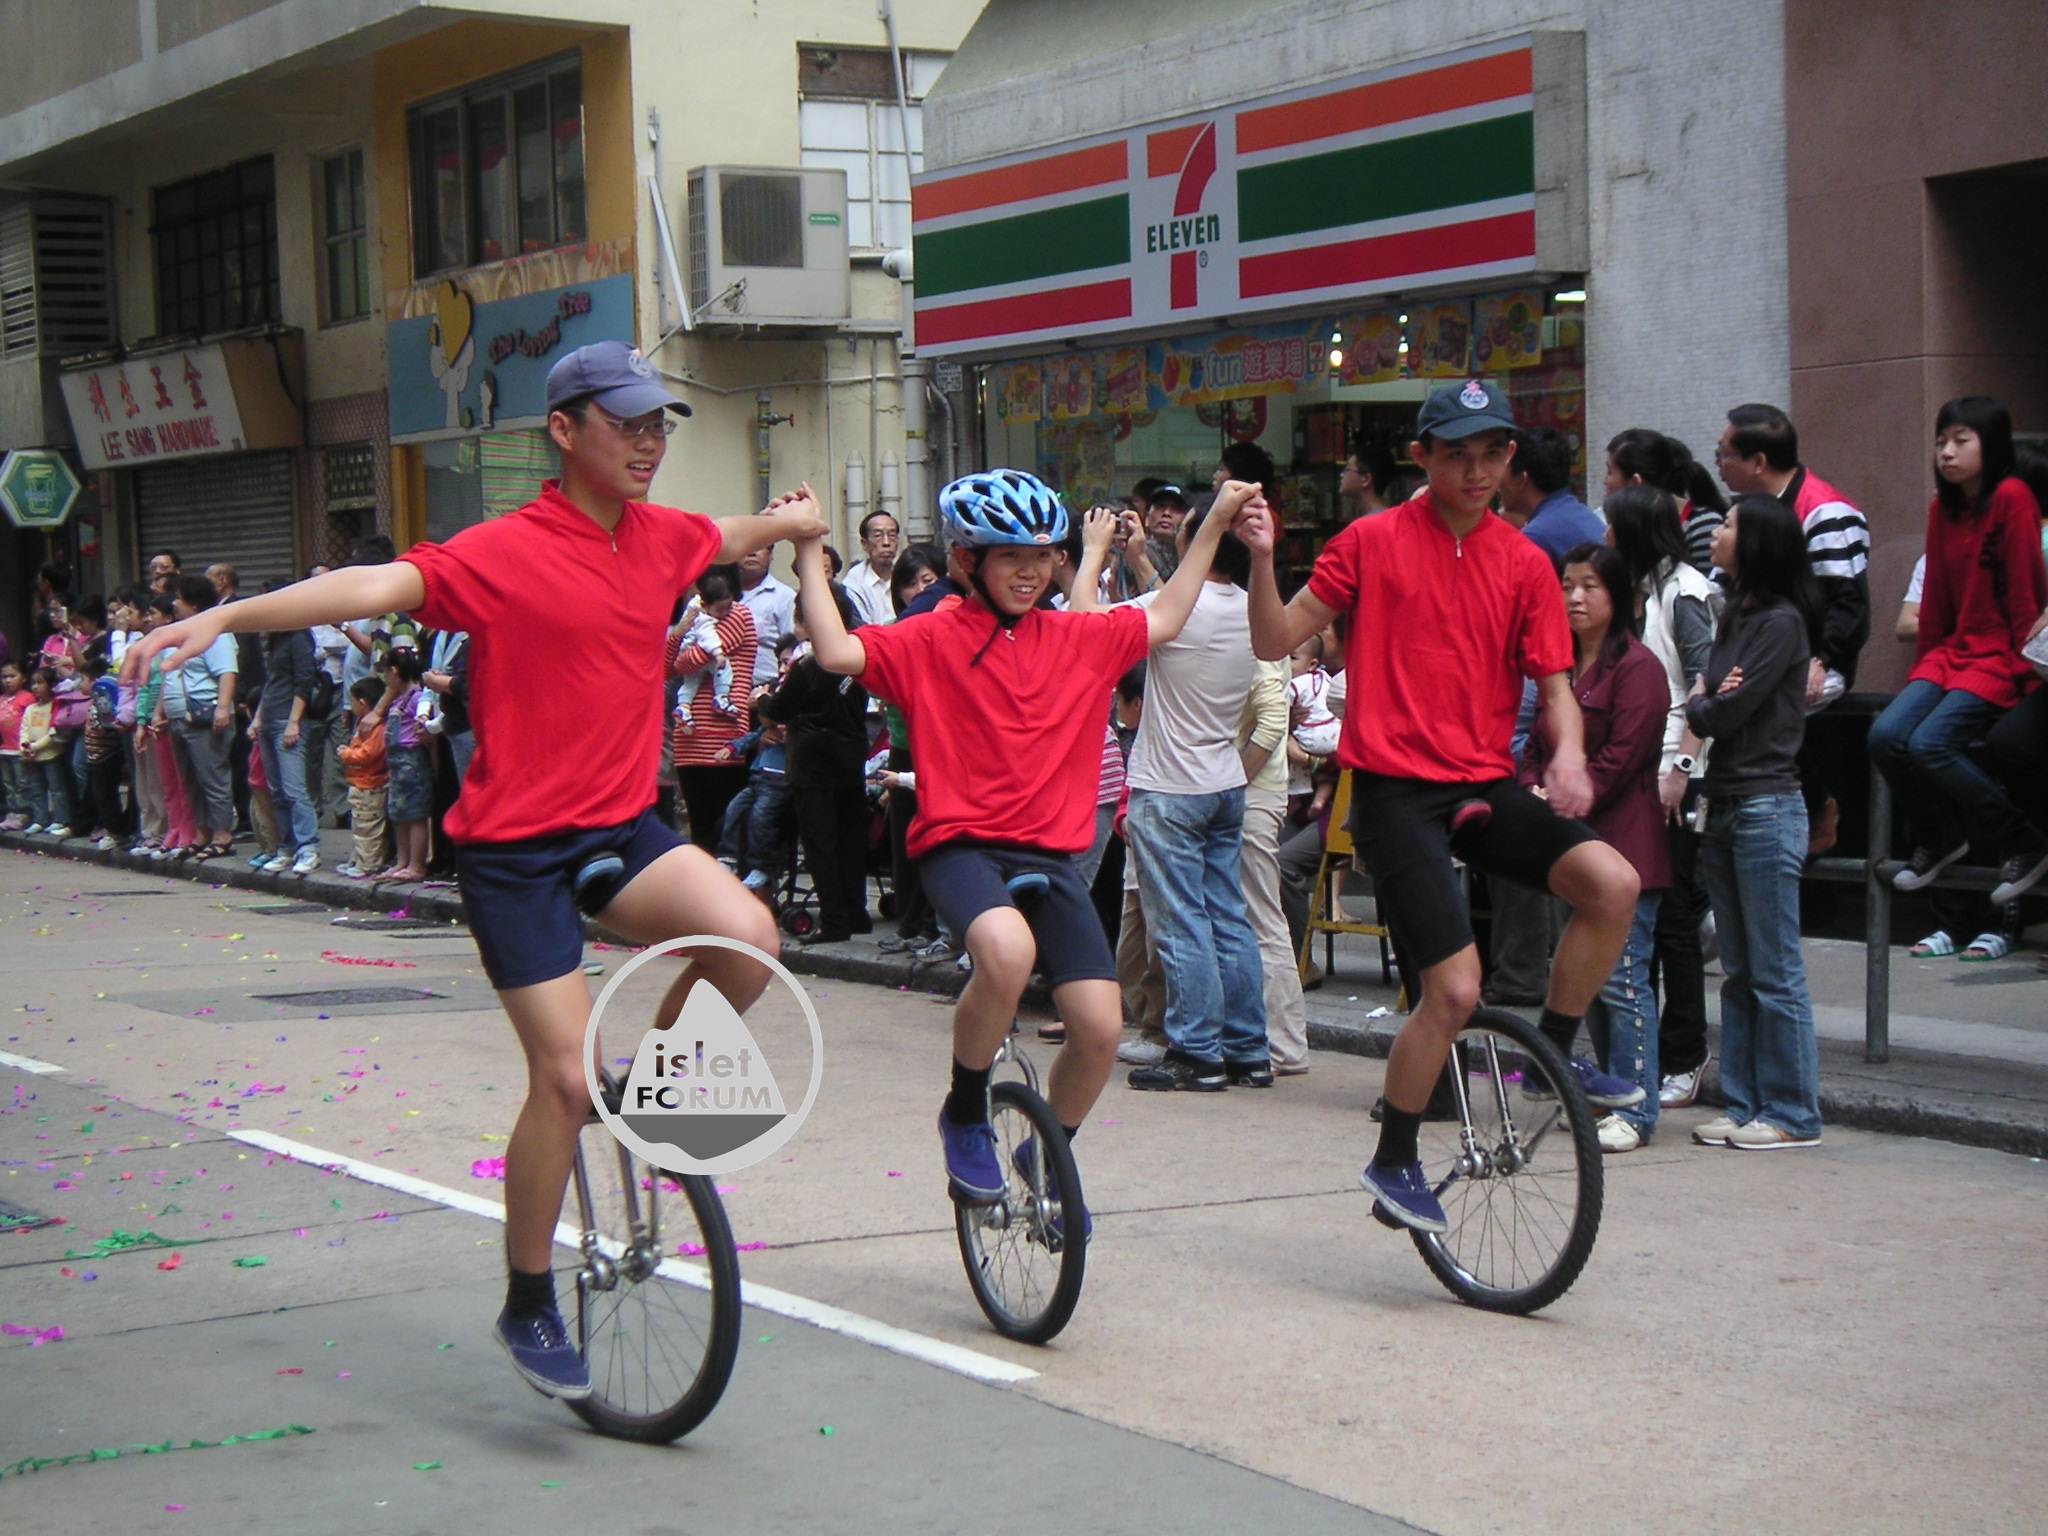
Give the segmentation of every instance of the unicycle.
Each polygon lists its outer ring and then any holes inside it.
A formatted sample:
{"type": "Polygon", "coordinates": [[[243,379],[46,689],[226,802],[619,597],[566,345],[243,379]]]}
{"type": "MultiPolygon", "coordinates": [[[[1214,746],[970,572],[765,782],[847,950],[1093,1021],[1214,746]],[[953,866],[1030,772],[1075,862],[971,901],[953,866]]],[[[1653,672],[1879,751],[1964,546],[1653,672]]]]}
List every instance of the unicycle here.
{"type": "Polygon", "coordinates": [[[1412,1240],[1436,1278],[1459,1300],[1485,1310],[1527,1316],[1556,1300],[1573,1284],[1592,1253],[1602,1214],[1604,1179],[1593,1108],[1562,1054],[1538,1029],[1515,1014],[1481,1007],[1457,1037],[1448,1070],[1456,1117],[1424,1121],[1418,1142],[1423,1171],[1445,1211],[1449,1230],[1439,1235],[1410,1230],[1412,1240]]]}
{"type": "MultiPolygon", "coordinates": [[[[978,1304],[999,1334],[1020,1342],[1042,1345],[1056,1336],[1069,1322],[1081,1292],[1087,1245],[1086,1231],[1068,1232],[1065,1211],[1085,1212],[1080,1179],[1066,1134],[1042,1095],[1035,1065],[1011,1039],[998,1048],[990,1071],[1012,1066],[1018,1075],[991,1081],[989,1116],[1006,1185],[1003,1195],[992,1203],[955,1202],[956,1230],[963,1261],[978,1304]]],[[[1021,906],[1044,894],[1049,885],[1043,873],[1014,876],[1008,887],[1021,906]]]]}
{"type": "MultiPolygon", "coordinates": [[[[694,1429],[714,1409],[731,1377],[739,1343],[742,1281],[729,1225],[712,1180],[701,1175],[666,1173],[633,1154],[594,1113],[581,1132],[572,1174],[581,1222],[576,1290],[576,1339],[592,1380],[592,1394],[567,1404],[592,1427],[611,1437],[650,1443],[669,1443],[694,1429]]],[[[609,1108],[617,1110],[623,1085],[607,1071],[600,1079],[609,1108]]]]}

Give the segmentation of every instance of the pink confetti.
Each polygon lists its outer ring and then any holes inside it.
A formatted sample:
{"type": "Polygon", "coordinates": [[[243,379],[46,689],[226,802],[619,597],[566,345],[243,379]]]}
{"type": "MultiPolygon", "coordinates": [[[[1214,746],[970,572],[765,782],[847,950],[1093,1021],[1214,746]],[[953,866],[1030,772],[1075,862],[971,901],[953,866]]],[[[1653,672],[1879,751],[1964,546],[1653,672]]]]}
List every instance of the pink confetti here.
{"type": "Polygon", "coordinates": [[[471,1163],[470,1171],[472,1178],[502,1181],[505,1177],[505,1159],[501,1157],[480,1158],[471,1163]]]}
{"type": "Polygon", "coordinates": [[[891,1179],[899,1179],[903,1177],[903,1173],[898,1170],[888,1170],[886,1176],[891,1179]]]}
{"type": "Polygon", "coordinates": [[[416,963],[386,958],[345,955],[333,950],[324,950],[320,957],[323,961],[340,965],[413,969],[416,963]]]}
{"type": "Polygon", "coordinates": [[[303,1368],[293,1367],[279,1369],[274,1373],[279,1376],[299,1376],[304,1374],[303,1368]]]}
{"type": "Polygon", "coordinates": [[[345,1370],[336,1372],[336,1380],[346,1380],[350,1378],[352,1374],[351,1372],[345,1370]]]}
{"type": "Polygon", "coordinates": [[[164,1506],[165,1512],[184,1512],[186,1508],[185,1504],[171,1503],[164,1506]]]}
{"type": "Polygon", "coordinates": [[[46,1343],[62,1341],[66,1336],[61,1324],[42,1329],[12,1324],[0,1323],[0,1335],[12,1337],[26,1337],[29,1341],[29,1348],[38,1347],[46,1343]]]}
{"type": "Polygon", "coordinates": [[[176,1271],[182,1264],[181,1254],[174,1251],[169,1258],[157,1262],[156,1269],[163,1271],[176,1271]]]}

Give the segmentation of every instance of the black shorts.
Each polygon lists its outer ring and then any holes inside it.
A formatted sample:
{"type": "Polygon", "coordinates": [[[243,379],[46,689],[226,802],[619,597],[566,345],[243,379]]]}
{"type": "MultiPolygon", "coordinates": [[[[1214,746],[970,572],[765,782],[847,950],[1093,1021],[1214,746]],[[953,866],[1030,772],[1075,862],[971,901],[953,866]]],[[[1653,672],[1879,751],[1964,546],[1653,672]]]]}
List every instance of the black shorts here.
{"type": "Polygon", "coordinates": [[[456,845],[457,883],[471,930],[492,986],[500,990],[532,985],[581,970],[584,937],[581,914],[574,901],[572,883],[577,872],[592,859],[613,852],[624,862],[620,888],[683,840],[649,809],[633,820],[615,827],[575,831],[507,843],[456,845]]]}
{"type": "Polygon", "coordinates": [[[925,853],[918,866],[924,892],[957,941],[963,944],[970,924],[983,913],[999,907],[1019,908],[1006,886],[1009,879],[1026,872],[1046,874],[1050,888],[1023,910],[1037,946],[1039,968],[1053,987],[1077,980],[1116,979],[1114,960],[1103,927],[1073,857],[1038,849],[956,842],[925,853]]]}
{"type": "Polygon", "coordinates": [[[1493,809],[1489,823],[1460,837],[1458,855],[1474,867],[1536,889],[1547,889],[1550,869],[1573,848],[1598,838],[1585,824],[1556,815],[1544,801],[1509,778],[1478,784],[1438,783],[1353,772],[1350,832],[1372,878],[1380,910],[1408,964],[1418,971],[1444,961],[1474,942],[1468,907],[1453,861],[1449,823],[1454,810],[1467,800],[1485,800],[1493,809]]]}

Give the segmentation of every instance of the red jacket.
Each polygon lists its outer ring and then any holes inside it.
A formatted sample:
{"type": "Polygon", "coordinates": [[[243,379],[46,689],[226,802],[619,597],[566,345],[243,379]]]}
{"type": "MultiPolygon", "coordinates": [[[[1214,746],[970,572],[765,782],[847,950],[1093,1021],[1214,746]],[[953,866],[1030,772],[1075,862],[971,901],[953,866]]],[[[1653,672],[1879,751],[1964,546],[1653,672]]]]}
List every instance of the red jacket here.
{"type": "Polygon", "coordinates": [[[1957,519],[1945,513],[1937,499],[1930,504],[1926,542],[1926,565],[1915,664],[1908,678],[1971,694],[1997,707],[2010,708],[2037,685],[2030,666],[2019,654],[2029,628],[2048,603],[2048,568],[2044,568],[2041,538],[2041,512],[2024,483],[2009,477],[1996,487],[1985,509],[1957,519]]]}

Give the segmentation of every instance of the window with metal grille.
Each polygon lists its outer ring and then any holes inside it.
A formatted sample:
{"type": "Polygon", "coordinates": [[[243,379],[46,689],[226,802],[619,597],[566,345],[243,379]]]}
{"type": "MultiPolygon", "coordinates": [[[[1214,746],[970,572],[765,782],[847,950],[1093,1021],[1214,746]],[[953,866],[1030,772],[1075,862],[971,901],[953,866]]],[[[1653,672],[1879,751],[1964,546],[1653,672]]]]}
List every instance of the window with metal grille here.
{"type": "Polygon", "coordinates": [[[325,248],[324,279],[325,321],[332,324],[369,315],[370,274],[368,264],[363,151],[359,147],[325,158],[321,163],[322,204],[325,248]]]}
{"type": "Polygon", "coordinates": [[[155,190],[152,201],[159,334],[213,333],[280,321],[281,315],[275,180],[272,158],[265,156],[155,190]]]}
{"type": "Polygon", "coordinates": [[[419,276],[573,244],[587,238],[580,58],[570,55],[511,74],[412,109],[408,118],[415,274],[419,276]]]}
{"type": "Polygon", "coordinates": [[[321,450],[321,470],[324,505],[331,511],[376,506],[376,453],[374,445],[369,443],[351,443],[327,447],[321,450]]]}
{"type": "Polygon", "coordinates": [[[843,169],[847,175],[849,245],[858,252],[902,248],[910,244],[910,176],[922,168],[921,100],[936,81],[949,55],[911,52],[903,57],[911,143],[906,157],[902,119],[888,50],[799,44],[799,117],[801,165],[843,169]]]}

